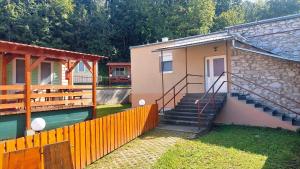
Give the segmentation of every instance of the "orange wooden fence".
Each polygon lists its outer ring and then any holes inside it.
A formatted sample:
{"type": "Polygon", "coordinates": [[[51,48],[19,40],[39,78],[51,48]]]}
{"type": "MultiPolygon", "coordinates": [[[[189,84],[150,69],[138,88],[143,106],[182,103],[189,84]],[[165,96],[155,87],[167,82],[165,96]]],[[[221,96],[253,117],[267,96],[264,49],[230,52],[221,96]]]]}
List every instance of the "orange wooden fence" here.
{"type": "MultiPolygon", "coordinates": [[[[85,167],[95,161],[146,132],[156,127],[158,123],[158,113],[157,105],[147,105],[149,106],[139,107],[122,112],[96,119],[67,126],[53,130],[43,132],[34,135],[6,141],[0,142],[0,169],[2,168],[3,153],[35,147],[42,147],[48,144],[64,141],[69,141],[70,143],[73,163],[76,169],[80,169],[85,167]]],[[[44,168],[43,157],[43,152],[41,152],[41,168],[44,168]]]]}

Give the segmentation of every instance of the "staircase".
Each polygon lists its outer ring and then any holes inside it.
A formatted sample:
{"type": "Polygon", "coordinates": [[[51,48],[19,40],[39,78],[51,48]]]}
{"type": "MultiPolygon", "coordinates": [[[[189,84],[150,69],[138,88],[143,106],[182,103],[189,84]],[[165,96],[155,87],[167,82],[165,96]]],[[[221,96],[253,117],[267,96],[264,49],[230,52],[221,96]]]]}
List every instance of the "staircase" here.
{"type": "Polygon", "coordinates": [[[248,94],[238,93],[232,93],[231,96],[236,98],[241,101],[245,101],[246,104],[250,104],[254,106],[255,108],[260,109],[264,112],[269,114],[270,115],[280,119],[289,123],[294,126],[300,126],[300,115],[298,115],[294,113],[288,111],[280,110],[277,109],[267,105],[264,103],[255,99],[248,94]]]}
{"type": "Polygon", "coordinates": [[[213,122],[222,108],[226,100],[226,94],[222,93],[220,93],[216,94],[215,99],[215,104],[211,103],[208,104],[204,111],[204,112],[199,115],[199,110],[202,110],[203,108],[208,102],[211,94],[209,94],[203,99],[199,100],[199,104],[195,104],[196,101],[204,96],[204,93],[198,94],[186,94],[175,107],[174,109],[166,111],[163,114],[161,111],[160,118],[160,122],[163,124],[167,124],[184,126],[188,126],[199,127],[202,133],[204,131],[209,131],[213,125],[213,122]]]}

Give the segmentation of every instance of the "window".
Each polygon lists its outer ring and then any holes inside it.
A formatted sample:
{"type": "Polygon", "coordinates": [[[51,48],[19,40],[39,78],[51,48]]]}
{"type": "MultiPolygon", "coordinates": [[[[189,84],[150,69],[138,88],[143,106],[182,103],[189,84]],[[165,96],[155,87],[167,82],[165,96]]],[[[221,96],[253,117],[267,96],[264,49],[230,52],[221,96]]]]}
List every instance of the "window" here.
{"type": "Polygon", "coordinates": [[[25,61],[20,59],[16,59],[16,83],[25,83],[25,72],[24,74],[25,70],[25,61]]]}
{"type": "Polygon", "coordinates": [[[213,66],[214,76],[217,77],[221,75],[225,70],[224,63],[224,58],[219,58],[217,59],[213,59],[213,66]]]}
{"type": "Polygon", "coordinates": [[[51,84],[52,81],[51,76],[51,63],[47,62],[42,62],[41,65],[41,74],[40,72],[41,78],[41,83],[44,84],[51,84]]]}
{"type": "Polygon", "coordinates": [[[125,76],[126,74],[125,68],[116,68],[114,69],[113,70],[112,75],[115,76],[125,76]]]}
{"type": "Polygon", "coordinates": [[[79,62],[78,67],[78,72],[84,72],[85,70],[85,66],[83,62],[79,62]]]}
{"type": "Polygon", "coordinates": [[[165,73],[171,73],[173,70],[173,58],[171,53],[167,53],[169,54],[164,54],[163,58],[162,59],[161,66],[161,70],[165,73]]]}

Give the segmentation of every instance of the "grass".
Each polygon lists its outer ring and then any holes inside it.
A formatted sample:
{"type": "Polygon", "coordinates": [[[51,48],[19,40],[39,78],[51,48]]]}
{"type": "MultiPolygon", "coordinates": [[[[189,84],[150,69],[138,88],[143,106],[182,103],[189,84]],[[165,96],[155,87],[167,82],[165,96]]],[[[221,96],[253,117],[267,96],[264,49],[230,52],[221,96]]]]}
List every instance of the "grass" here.
{"type": "Polygon", "coordinates": [[[177,144],[166,152],[157,162],[154,166],[154,168],[165,169],[174,168],[178,169],[185,168],[199,168],[222,169],[295,169],[300,168],[300,137],[299,133],[294,133],[286,131],[273,129],[259,128],[236,126],[219,126],[209,134],[194,140],[185,140],[177,144]]]}
{"type": "Polygon", "coordinates": [[[114,113],[120,112],[126,109],[131,108],[131,104],[117,104],[113,105],[101,105],[97,106],[97,117],[101,117],[114,113]]]}

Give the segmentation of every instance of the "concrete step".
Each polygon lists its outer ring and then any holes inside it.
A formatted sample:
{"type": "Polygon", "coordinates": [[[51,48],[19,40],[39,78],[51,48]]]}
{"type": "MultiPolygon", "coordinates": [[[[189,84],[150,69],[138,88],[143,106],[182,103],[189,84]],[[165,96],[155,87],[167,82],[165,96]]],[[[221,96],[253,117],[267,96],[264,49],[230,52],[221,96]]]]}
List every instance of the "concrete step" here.
{"type": "Polygon", "coordinates": [[[165,119],[161,119],[161,120],[160,122],[164,124],[170,124],[177,125],[192,126],[197,126],[198,128],[199,124],[200,123],[193,121],[189,121],[179,120],[165,119]]]}
{"type": "Polygon", "coordinates": [[[166,119],[178,120],[189,121],[199,121],[199,118],[196,116],[182,116],[168,115],[164,115],[163,118],[166,119]]]}

